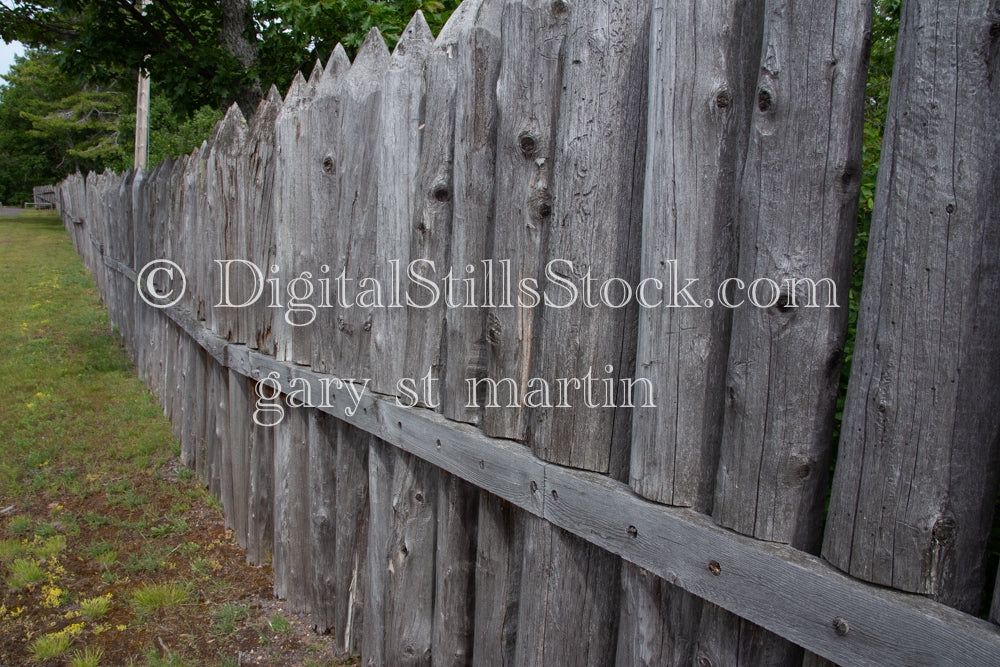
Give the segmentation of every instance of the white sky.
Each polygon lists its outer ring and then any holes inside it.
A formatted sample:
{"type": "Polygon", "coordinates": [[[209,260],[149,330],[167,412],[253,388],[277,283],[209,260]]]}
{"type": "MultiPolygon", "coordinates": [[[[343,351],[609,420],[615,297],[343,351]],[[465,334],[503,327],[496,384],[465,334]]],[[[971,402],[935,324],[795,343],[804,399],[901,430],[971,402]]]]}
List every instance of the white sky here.
{"type": "Polygon", "coordinates": [[[10,43],[0,42],[0,75],[6,74],[13,63],[15,55],[23,55],[24,51],[23,45],[17,42],[10,43]]]}

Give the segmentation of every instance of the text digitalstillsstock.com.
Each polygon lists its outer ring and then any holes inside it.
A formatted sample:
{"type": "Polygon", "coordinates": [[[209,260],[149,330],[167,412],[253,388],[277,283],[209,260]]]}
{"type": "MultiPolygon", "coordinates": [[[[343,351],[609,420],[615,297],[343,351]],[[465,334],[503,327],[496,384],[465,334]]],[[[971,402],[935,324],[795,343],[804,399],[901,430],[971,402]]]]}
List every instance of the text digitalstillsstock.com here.
{"type": "MultiPolygon", "coordinates": [[[[268,266],[266,271],[247,259],[216,260],[216,309],[248,308],[263,302],[266,308],[283,310],[282,319],[291,328],[315,324],[319,312],[328,309],[472,308],[501,309],[641,308],[734,309],[747,306],[761,309],[838,308],[836,282],[829,278],[757,278],[748,282],[736,277],[723,280],[705,297],[698,278],[681,278],[676,259],[660,262],[659,277],[647,277],[635,282],[619,277],[595,278],[589,268],[579,268],[569,259],[550,259],[540,277],[514,277],[516,269],[509,260],[484,260],[477,265],[443,271],[430,259],[415,259],[404,265],[398,260],[388,260],[376,275],[349,277],[346,267],[335,273],[328,264],[321,264],[316,272],[302,271],[289,279],[283,278],[279,265],[268,266]]],[[[644,378],[618,378],[609,364],[602,377],[590,367],[581,377],[551,378],[466,378],[467,408],[585,408],[655,407],[652,382],[644,378]]],[[[320,378],[317,388],[303,378],[295,378],[283,389],[275,372],[257,380],[254,422],[263,427],[281,423],[287,407],[332,408],[333,390],[345,390],[351,404],[344,406],[345,416],[353,416],[369,389],[370,378],[320,378]]],[[[157,309],[177,305],[188,287],[185,273],[176,263],[164,258],[147,263],[137,275],[137,287],[142,300],[157,309]]],[[[398,406],[435,408],[440,405],[434,372],[430,368],[422,378],[400,378],[396,385],[396,402],[398,406]]]]}

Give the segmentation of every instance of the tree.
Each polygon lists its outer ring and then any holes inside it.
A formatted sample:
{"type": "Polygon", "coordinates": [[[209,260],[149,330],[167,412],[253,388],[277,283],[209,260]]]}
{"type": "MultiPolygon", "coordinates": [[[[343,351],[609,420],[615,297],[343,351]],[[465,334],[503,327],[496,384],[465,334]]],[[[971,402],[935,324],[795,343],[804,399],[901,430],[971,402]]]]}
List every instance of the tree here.
{"type": "Polygon", "coordinates": [[[80,0],[13,0],[12,8],[0,3],[0,38],[60,51],[62,67],[69,73],[100,83],[123,80],[141,67],[147,67],[176,111],[187,114],[207,104],[222,110],[235,100],[248,118],[253,115],[262,92],[273,83],[284,91],[299,68],[308,73],[317,57],[326,60],[339,40],[353,55],[371,26],[380,26],[391,48],[414,12],[422,9],[432,28],[439,29],[460,0],[288,0],[270,3],[247,0],[154,0],[141,11],[134,0],[111,0],[104,2],[84,2],[80,0]]]}
{"type": "Polygon", "coordinates": [[[113,87],[91,84],[82,86],[59,69],[57,54],[46,51],[31,51],[19,58],[4,79],[7,85],[0,87],[0,201],[21,201],[29,199],[32,185],[55,182],[76,170],[101,170],[106,167],[121,169],[127,164],[119,142],[119,126],[123,96],[113,87]]]}

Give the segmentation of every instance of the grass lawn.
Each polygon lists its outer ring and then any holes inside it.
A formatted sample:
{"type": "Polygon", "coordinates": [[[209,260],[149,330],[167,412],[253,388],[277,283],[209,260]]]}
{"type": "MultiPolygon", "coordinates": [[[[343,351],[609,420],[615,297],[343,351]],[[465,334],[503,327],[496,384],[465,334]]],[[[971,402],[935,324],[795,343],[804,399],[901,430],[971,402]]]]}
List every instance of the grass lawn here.
{"type": "Polygon", "coordinates": [[[159,406],[140,380],[118,338],[112,334],[94,286],[54,213],[35,212],[0,218],[0,339],[9,342],[0,358],[0,640],[0,665],[223,665],[252,664],[325,665],[336,664],[329,641],[310,632],[307,619],[288,613],[271,596],[271,569],[250,567],[224,525],[219,506],[179,462],[179,446],[159,406]]]}

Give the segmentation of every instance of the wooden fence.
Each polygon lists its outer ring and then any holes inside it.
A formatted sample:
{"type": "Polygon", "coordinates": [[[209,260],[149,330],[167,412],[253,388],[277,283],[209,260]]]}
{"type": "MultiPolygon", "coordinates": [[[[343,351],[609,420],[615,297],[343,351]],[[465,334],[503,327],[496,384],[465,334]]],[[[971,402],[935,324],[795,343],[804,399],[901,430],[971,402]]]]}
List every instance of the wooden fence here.
{"type": "MultiPolygon", "coordinates": [[[[589,665],[1000,664],[1000,630],[977,616],[990,602],[987,544],[999,485],[1000,380],[1000,206],[1000,14],[995,2],[905,2],[854,353],[838,447],[834,437],[858,196],[871,2],[466,0],[435,40],[418,13],[391,54],[374,30],[352,64],[341,48],[281,97],[273,90],[248,123],[234,106],[200,150],[142,173],[73,175],[59,186],[60,213],[145,381],[160,399],[182,443],[182,457],[221,500],[227,523],[253,563],[272,559],[276,594],[307,612],[345,653],[361,654],[367,664],[589,665]],[[626,399],[546,408],[541,393],[475,408],[466,380],[505,379],[521,393],[567,379],[597,377],[600,391],[648,379],[655,407],[630,407],[626,399]],[[625,286],[662,284],[668,301],[686,278],[698,278],[696,308],[678,291],[676,306],[589,307],[567,295],[588,277],[610,281],[606,299],[618,302],[625,286]],[[245,308],[220,308],[222,265],[215,260],[246,260],[261,268],[262,298],[245,308]],[[767,307],[707,307],[712,288],[731,278],[780,284],[767,307]],[[254,423],[269,386],[296,400],[307,382],[318,391],[271,428],[254,423]],[[415,278],[376,299],[372,285],[390,285],[416,259],[420,277],[455,270],[454,304],[415,278]],[[804,307],[809,279],[834,281],[840,307],[804,307]],[[555,296],[551,304],[504,303],[506,279],[555,296]],[[136,285],[181,297],[172,307],[149,307],[136,285]],[[182,295],[177,273],[143,271],[157,259],[171,259],[187,276],[182,295]],[[400,406],[409,389],[419,390],[420,407],[400,406]]],[[[256,285],[246,264],[233,265],[233,304],[246,300],[256,285]]]]}

